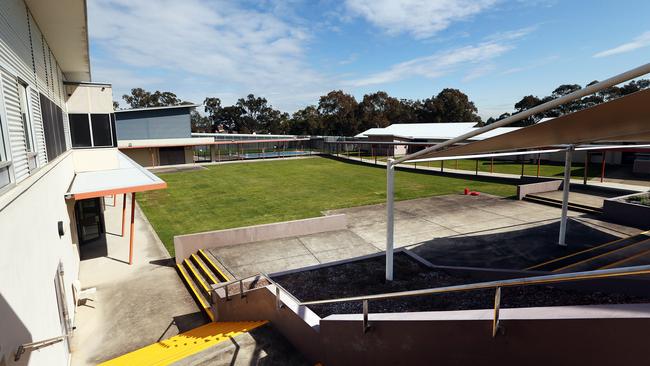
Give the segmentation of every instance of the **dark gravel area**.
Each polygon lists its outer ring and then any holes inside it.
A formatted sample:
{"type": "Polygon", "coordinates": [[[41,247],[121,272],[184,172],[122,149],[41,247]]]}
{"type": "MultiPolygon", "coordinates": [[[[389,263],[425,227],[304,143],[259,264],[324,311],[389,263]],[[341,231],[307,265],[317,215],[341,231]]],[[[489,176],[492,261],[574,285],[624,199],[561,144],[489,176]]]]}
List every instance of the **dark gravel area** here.
{"type": "MultiPolygon", "coordinates": [[[[444,271],[430,269],[402,253],[396,253],[394,258],[395,276],[394,281],[385,283],[385,261],[384,256],[302,272],[278,276],[273,278],[301,301],[310,301],[344,297],[376,294],[455,285],[477,282],[476,280],[450,275],[444,271]]],[[[650,302],[650,298],[646,298],[612,293],[588,292],[554,288],[549,286],[536,285],[502,288],[501,307],[506,308],[552,306],[637,303],[650,302]]],[[[375,313],[480,309],[493,308],[495,291],[491,289],[374,301],[369,301],[369,311],[375,313]]],[[[361,313],[361,302],[309,306],[321,318],[333,314],[361,313]]]]}

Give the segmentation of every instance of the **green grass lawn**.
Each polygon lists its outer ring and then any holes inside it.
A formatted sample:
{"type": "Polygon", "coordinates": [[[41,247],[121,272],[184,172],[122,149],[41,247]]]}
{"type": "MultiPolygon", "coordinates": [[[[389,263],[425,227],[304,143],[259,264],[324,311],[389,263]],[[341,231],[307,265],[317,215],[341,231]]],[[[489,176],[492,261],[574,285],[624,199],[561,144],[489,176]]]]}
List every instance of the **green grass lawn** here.
{"type": "MultiPolygon", "coordinates": [[[[281,160],[253,163],[215,165],[202,170],[157,175],[169,184],[166,190],[146,192],[142,194],[139,202],[146,215],[170,253],[174,255],[173,236],[183,234],[299,219],[320,216],[323,210],[351,207],[385,202],[386,173],[384,169],[356,165],[323,158],[310,158],[297,160],[281,160]]],[[[397,171],[395,197],[400,200],[462,192],[465,187],[483,192],[501,196],[513,196],[517,188],[512,185],[484,182],[397,171]]]]}

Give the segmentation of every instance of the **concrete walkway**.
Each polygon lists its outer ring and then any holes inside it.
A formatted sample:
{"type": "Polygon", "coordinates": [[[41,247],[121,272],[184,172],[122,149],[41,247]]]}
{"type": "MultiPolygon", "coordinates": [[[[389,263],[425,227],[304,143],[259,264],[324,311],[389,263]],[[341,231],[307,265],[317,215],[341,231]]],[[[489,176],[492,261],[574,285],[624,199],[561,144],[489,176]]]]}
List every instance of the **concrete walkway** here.
{"type": "Polygon", "coordinates": [[[81,246],[80,280],[83,289],[95,288],[96,292],[85,304],[77,307],[75,323],[76,329],[71,343],[72,351],[72,365],[93,365],[113,358],[203,324],[205,320],[175,271],[174,263],[139,208],[135,210],[134,265],[128,265],[129,246],[128,229],[129,212],[127,208],[127,223],[124,237],[120,236],[121,226],[122,198],[118,197],[115,207],[107,205],[105,213],[107,239],[81,246]]]}
{"type": "MultiPolygon", "coordinates": [[[[521,269],[570,252],[583,249],[629,235],[637,234],[639,230],[601,221],[596,217],[571,211],[567,241],[570,247],[561,247],[557,245],[561,209],[558,208],[483,194],[479,196],[449,195],[395,202],[395,247],[406,247],[436,264],[447,265],[521,269]]],[[[208,251],[228,271],[237,279],[263,272],[270,273],[341,260],[378,252],[385,250],[386,220],[386,205],[379,204],[329,211],[325,214],[347,214],[348,229],[316,234],[213,248],[208,251]]]]}

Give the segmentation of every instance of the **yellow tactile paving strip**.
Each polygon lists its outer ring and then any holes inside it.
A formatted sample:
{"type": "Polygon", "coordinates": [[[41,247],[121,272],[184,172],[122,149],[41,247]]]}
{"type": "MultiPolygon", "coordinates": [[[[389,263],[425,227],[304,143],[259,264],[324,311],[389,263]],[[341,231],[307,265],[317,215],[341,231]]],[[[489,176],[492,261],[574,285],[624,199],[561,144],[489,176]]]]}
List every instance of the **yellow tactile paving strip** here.
{"type": "Polygon", "coordinates": [[[100,364],[108,366],[129,365],[158,366],[171,364],[192,355],[202,351],[219,343],[258,327],[267,323],[267,321],[253,321],[249,322],[213,322],[148,346],[100,364]]]}

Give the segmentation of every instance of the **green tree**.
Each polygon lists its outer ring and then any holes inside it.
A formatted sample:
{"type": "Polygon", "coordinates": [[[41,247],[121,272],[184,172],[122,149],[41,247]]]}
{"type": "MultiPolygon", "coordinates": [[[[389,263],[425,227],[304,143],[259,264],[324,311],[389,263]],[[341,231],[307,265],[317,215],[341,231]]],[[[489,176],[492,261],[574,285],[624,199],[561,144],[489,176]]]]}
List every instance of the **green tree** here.
{"type": "Polygon", "coordinates": [[[297,135],[319,135],[323,134],[323,130],[321,120],[321,116],[316,106],[310,105],[293,113],[293,114],[289,123],[289,127],[285,132],[285,133],[297,135]]]}
{"type": "Polygon", "coordinates": [[[327,95],[320,97],[318,107],[319,114],[321,115],[323,124],[323,133],[329,135],[353,136],[360,132],[358,120],[356,114],[358,104],[355,98],[351,95],[339,90],[329,92],[327,95]]]}
{"type": "Polygon", "coordinates": [[[130,95],[124,94],[121,98],[132,108],[157,107],[179,105],[190,102],[184,102],[171,92],[164,92],[156,91],[152,93],[141,88],[133,88],[130,95]]]}

